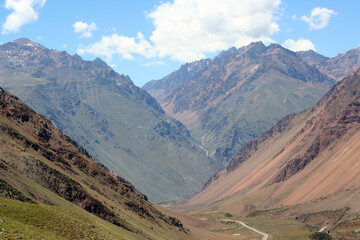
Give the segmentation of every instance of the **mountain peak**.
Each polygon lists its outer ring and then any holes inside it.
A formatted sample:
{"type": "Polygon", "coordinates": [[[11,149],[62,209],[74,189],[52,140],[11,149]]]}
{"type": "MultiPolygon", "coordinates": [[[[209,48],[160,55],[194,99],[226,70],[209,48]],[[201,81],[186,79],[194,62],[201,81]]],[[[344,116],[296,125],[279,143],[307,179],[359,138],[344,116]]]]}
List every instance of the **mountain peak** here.
{"type": "Polygon", "coordinates": [[[15,43],[22,46],[26,46],[35,47],[46,48],[44,47],[43,46],[39,44],[34,42],[27,38],[21,38],[17,39],[11,42],[14,43],[15,43]]]}
{"type": "Polygon", "coordinates": [[[252,46],[265,47],[265,46],[262,41],[256,41],[258,42],[253,42],[248,45],[248,46],[252,46]]]}
{"type": "Polygon", "coordinates": [[[104,61],[99,58],[95,58],[97,59],[93,60],[93,63],[98,66],[103,68],[107,68],[108,66],[108,64],[104,61]]]}
{"type": "Polygon", "coordinates": [[[275,43],[271,43],[268,47],[268,48],[279,49],[286,49],[280,45],[281,44],[275,43]]]}
{"type": "Polygon", "coordinates": [[[35,43],[30,40],[31,39],[25,38],[21,38],[17,39],[13,41],[12,42],[20,44],[28,44],[29,43],[33,44],[35,43]]]}
{"type": "Polygon", "coordinates": [[[232,47],[227,50],[224,50],[219,53],[215,58],[221,58],[229,56],[237,52],[239,50],[235,47],[232,47]]]}
{"type": "Polygon", "coordinates": [[[239,48],[244,51],[242,52],[247,52],[253,54],[259,54],[264,52],[265,50],[266,52],[266,46],[260,41],[258,42],[253,42],[246,46],[242,48],[239,48]]]}
{"type": "Polygon", "coordinates": [[[262,43],[264,42],[259,41],[257,42],[253,42],[249,44],[246,48],[248,49],[252,48],[255,49],[253,48],[258,49],[264,49],[267,47],[262,43]]]}

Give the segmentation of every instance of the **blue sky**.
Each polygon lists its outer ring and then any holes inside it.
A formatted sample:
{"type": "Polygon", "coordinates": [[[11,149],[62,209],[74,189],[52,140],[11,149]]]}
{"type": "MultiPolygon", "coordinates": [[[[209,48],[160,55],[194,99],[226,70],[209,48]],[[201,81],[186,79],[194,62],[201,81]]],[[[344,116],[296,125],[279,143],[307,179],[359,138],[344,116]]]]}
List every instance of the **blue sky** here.
{"type": "Polygon", "coordinates": [[[141,86],[149,80],[159,79],[177,69],[181,64],[207,57],[215,56],[219,51],[228,49],[232,46],[240,47],[254,41],[262,41],[266,44],[275,42],[294,50],[314,49],[322,55],[333,57],[339,54],[360,46],[360,33],[356,27],[360,21],[359,9],[360,1],[356,0],[339,1],[335,0],[308,0],[304,1],[286,0],[140,0],[133,1],[123,0],[107,0],[103,1],[89,0],[63,1],[47,0],[1,0],[0,13],[1,28],[0,43],[5,43],[22,37],[26,37],[51,49],[64,50],[71,54],[77,53],[87,60],[92,60],[99,56],[118,72],[130,76],[136,85],[141,86]]]}

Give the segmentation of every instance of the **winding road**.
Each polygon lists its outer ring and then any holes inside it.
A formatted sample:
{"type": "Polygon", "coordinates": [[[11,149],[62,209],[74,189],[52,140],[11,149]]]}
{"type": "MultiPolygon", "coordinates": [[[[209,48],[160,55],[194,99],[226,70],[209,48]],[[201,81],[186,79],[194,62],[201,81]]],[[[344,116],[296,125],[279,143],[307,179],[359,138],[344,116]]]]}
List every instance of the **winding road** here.
{"type": "Polygon", "coordinates": [[[262,239],[263,240],[267,240],[268,238],[268,234],[262,232],[252,227],[251,227],[240,221],[228,219],[221,219],[222,221],[229,222],[234,222],[238,223],[247,228],[263,236],[262,239]]]}

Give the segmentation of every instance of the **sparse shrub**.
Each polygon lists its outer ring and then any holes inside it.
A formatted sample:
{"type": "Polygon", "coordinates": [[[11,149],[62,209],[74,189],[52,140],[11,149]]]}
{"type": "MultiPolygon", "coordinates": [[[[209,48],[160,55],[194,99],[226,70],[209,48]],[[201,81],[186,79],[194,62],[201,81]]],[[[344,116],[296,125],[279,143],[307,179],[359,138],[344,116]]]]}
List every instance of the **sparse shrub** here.
{"type": "Polygon", "coordinates": [[[225,213],[225,215],[224,213],[225,217],[232,217],[234,216],[229,213],[225,213]]]}
{"type": "Polygon", "coordinates": [[[322,232],[317,232],[309,236],[310,239],[317,240],[334,240],[334,238],[330,235],[328,233],[322,232]]]}

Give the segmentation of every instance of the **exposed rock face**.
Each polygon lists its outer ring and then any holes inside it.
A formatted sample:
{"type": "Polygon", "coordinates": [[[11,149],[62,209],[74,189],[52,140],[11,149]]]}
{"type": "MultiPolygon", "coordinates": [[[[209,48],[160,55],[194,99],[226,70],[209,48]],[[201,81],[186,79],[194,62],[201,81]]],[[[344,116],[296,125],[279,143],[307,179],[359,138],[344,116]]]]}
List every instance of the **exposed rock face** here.
{"type": "MultiPolygon", "coordinates": [[[[104,62],[98,58],[93,61],[83,61],[79,55],[71,56],[65,52],[48,49],[27,39],[20,39],[0,46],[0,85],[18,96],[27,104],[51,120],[58,128],[71,137],[95,157],[100,162],[130,181],[153,201],[166,201],[194,193],[199,190],[209,177],[221,167],[206,156],[204,152],[190,135],[185,126],[178,121],[166,116],[157,101],[145,91],[135,86],[128,76],[118,74],[104,62]]],[[[46,130],[39,130],[38,135],[43,138],[48,138],[46,130]]]]}
{"type": "MultiPolygon", "coordinates": [[[[202,192],[190,201],[193,206],[210,204],[223,199],[221,208],[227,205],[246,211],[246,206],[250,201],[256,202],[258,208],[272,208],[284,205],[290,205],[309,202],[320,198],[324,199],[337,196],[320,206],[324,209],[335,209],[351,206],[352,212],[360,212],[358,207],[359,201],[358,197],[360,186],[360,163],[359,159],[360,149],[360,69],[332,88],[316,105],[297,114],[292,114],[285,117],[273,127],[264,134],[250,142],[241,148],[225,170],[218,173],[207,183],[202,192]]],[[[313,204],[319,207],[316,200],[313,204]]]]}
{"type": "Polygon", "coordinates": [[[158,81],[152,81],[142,87],[159,100],[167,114],[183,122],[190,130],[193,136],[200,140],[209,151],[209,155],[222,162],[225,166],[235,154],[238,148],[263,133],[284,116],[290,113],[298,112],[312,105],[323,96],[328,89],[336,82],[313,67],[310,66],[294,53],[276,44],[272,44],[267,47],[259,41],[239,49],[233,48],[223,52],[213,59],[207,59],[183,65],[179,70],[158,81]]]}
{"type": "Polygon", "coordinates": [[[321,112],[306,121],[305,127],[299,131],[299,136],[307,131],[311,132],[306,137],[302,136],[303,140],[296,149],[298,150],[293,152],[292,156],[283,167],[276,178],[275,182],[283,181],[289,178],[293,175],[302,170],[323,151],[329,146],[342,137],[349,131],[357,131],[360,126],[360,117],[359,113],[360,109],[360,69],[348,78],[339,84],[326,94],[324,98],[313,107],[298,115],[290,115],[285,117],[276,125],[260,137],[250,142],[238,152],[236,156],[228,166],[227,171],[231,172],[238,167],[258,149],[258,145],[268,140],[276,134],[280,134],[292,125],[296,118],[309,112],[317,112],[319,108],[323,108],[321,112]]]}
{"type": "Polygon", "coordinates": [[[49,191],[97,216],[113,224],[132,232],[139,233],[137,227],[128,222],[126,218],[133,212],[143,219],[145,224],[164,224],[168,226],[178,228],[183,231],[182,224],[178,220],[161,213],[148,202],[146,197],[127,181],[93,160],[85,150],[76,145],[74,141],[55,128],[49,120],[35,112],[24,104],[16,97],[0,88],[0,139],[1,143],[0,152],[0,196],[27,202],[41,202],[57,206],[60,202],[49,193],[49,191]]]}
{"type": "Polygon", "coordinates": [[[309,64],[315,67],[328,76],[339,81],[348,76],[359,68],[360,68],[360,48],[349,50],[349,51],[343,54],[339,54],[339,55],[333,58],[328,58],[321,55],[313,51],[305,51],[297,52],[297,55],[309,64]]]}

